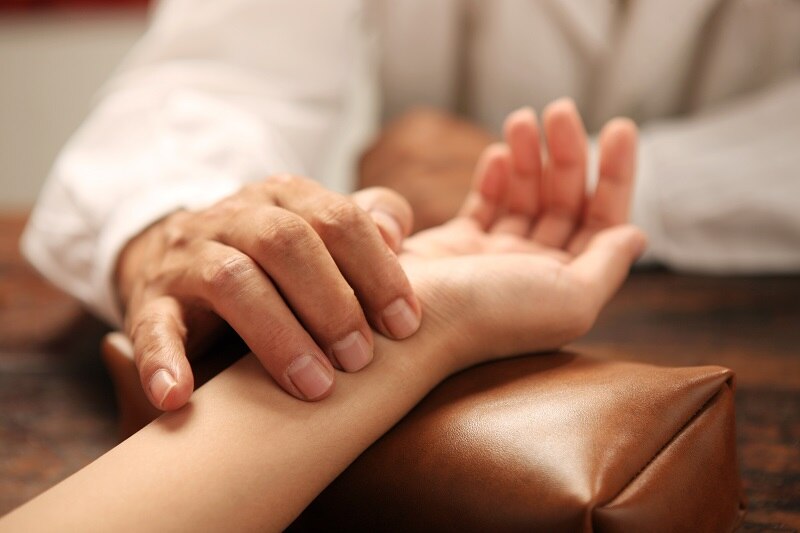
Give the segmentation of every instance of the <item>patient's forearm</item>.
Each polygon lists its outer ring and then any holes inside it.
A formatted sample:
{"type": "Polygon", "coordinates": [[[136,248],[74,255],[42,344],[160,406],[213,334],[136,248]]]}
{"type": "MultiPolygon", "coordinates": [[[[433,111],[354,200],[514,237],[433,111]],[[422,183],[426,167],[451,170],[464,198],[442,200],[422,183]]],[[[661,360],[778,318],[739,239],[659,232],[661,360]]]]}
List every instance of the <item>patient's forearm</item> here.
{"type": "Polygon", "coordinates": [[[34,531],[71,530],[90,531],[159,530],[278,530],[288,525],[305,506],[352,461],[411,409],[423,396],[454,369],[453,363],[440,356],[449,351],[438,336],[424,327],[415,337],[400,343],[377,337],[374,363],[358,374],[339,374],[334,394],[323,402],[307,403],[290,397],[275,384],[252,355],[244,358],[197,391],[187,408],[163,416],[85,468],[1,520],[0,529],[34,531]]]}

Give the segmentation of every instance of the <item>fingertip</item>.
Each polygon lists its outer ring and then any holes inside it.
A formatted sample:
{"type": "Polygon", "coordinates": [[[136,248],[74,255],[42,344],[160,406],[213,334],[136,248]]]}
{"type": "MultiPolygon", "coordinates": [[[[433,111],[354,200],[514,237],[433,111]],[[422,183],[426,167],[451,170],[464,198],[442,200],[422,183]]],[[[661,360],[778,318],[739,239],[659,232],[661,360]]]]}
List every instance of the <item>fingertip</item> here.
{"type": "Polygon", "coordinates": [[[334,371],[328,360],[315,354],[307,354],[297,357],[288,367],[284,375],[290,386],[286,389],[296,398],[307,401],[318,401],[328,397],[333,392],[334,384],[334,371]]]}
{"type": "Polygon", "coordinates": [[[421,324],[421,310],[418,301],[414,298],[408,298],[400,297],[395,300],[386,307],[381,315],[383,328],[388,333],[390,337],[399,340],[407,338],[414,334],[419,328],[421,324]]]}
{"type": "Polygon", "coordinates": [[[403,241],[406,234],[397,219],[386,212],[379,210],[374,210],[369,213],[371,218],[375,223],[383,239],[390,249],[396,253],[401,250],[403,241]]]}
{"type": "MultiPolygon", "coordinates": [[[[183,407],[189,400],[194,389],[194,377],[190,364],[183,353],[179,354],[173,352],[173,357],[160,358],[160,366],[156,366],[146,384],[146,389],[152,404],[163,411],[171,411],[183,407]]],[[[152,359],[143,367],[146,369],[157,362],[152,359]]]]}
{"type": "Polygon", "coordinates": [[[585,128],[574,101],[570,98],[561,98],[548,105],[543,112],[543,124],[546,136],[548,151],[552,157],[562,164],[578,163],[585,159],[587,155],[588,143],[585,128]]]}
{"type": "Polygon", "coordinates": [[[617,150],[624,149],[634,151],[638,140],[638,127],[634,121],[625,117],[616,117],[605,124],[601,130],[599,138],[601,146],[617,150]]]}
{"type": "Polygon", "coordinates": [[[147,383],[147,390],[152,404],[159,409],[164,410],[168,410],[180,407],[180,405],[176,405],[178,400],[177,396],[172,392],[178,387],[178,383],[173,374],[167,369],[162,368],[155,371],[150,377],[147,383]]]}
{"type": "Polygon", "coordinates": [[[520,129],[526,130],[532,126],[535,128],[537,123],[537,116],[535,110],[529,106],[525,106],[511,112],[507,117],[504,123],[504,132],[507,140],[520,129]]]}
{"type": "Polygon", "coordinates": [[[629,133],[634,133],[634,134],[638,131],[638,127],[635,121],[634,121],[628,117],[615,117],[608,122],[607,127],[617,130],[629,133]]]}
{"type": "Polygon", "coordinates": [[[356,372],[366,367],[373,360],[373,347],[365,335],[359,331],[353,331],[342,339],[331,346],[330,354],[332,362],[335,361],[334,365],[347,372],[356,372]]]}
{"type": "Polygon", "coordinates": [[[508,180],[510,173],[510,153],[507,145],[503,143],[495,143],[486,149],[485,158],[479,172],[477,189],[485,200],[495,203],[502,199],[508,184],[508,180]]]}
{"type": "Polygon", "coordinates": [[[160,409],[164,411],[173,411],[181,408],[188,403],[191,397],[192,391],[191,387],[188,388],[179,386],[174,388],[164,400],[160,409]]]}
{"type": "Polygon", "coordinates": [[[563,113],[570,113],[574,112],[577,113],[577,107],[574,99],[568,96],[565,96],[557,99],[549,103],[545,108],[544,114],[549,115],[563,113]]]}
{"type": "Polygon", "coordinates": [[[507,118],[504,125],[504,135],[507,143],[510,148],[510,157],[516,170],[524,174],[536,174],[540,171],[541,163],[539,131],[536,114],[532,108],[526,107],[512,112],[507,118]]]}
{"type": "Polygon", "coordinates": [[[646,232],[635,226],[629,226],[631,229],[631,235],[630,239],[631,245],[631,250],[634,261],[641,257],[648,245],[648,238],[646,232]]]}
{"type": "Polygon", "coordinates": [[[460,211],[460,216],[474,219],[481,227],[486,228],[490,226],[503,203],[509,186],[511,170],[510,150],[505,143],[495,143],[486,147],[481,154],[475,170],[473,182],[469,193],[460,211]]]}
{"type": "Polygon", "coordinates": [[[371,187],[355,192],[350,196],[356,205],[369,214],[375,223],[384,240],[393,251],[397,252],[401,249],[403,240],[412,232],[414,223],[414,215],[413,210],[408,200],[395,191],[382,187],[371,187]]]}

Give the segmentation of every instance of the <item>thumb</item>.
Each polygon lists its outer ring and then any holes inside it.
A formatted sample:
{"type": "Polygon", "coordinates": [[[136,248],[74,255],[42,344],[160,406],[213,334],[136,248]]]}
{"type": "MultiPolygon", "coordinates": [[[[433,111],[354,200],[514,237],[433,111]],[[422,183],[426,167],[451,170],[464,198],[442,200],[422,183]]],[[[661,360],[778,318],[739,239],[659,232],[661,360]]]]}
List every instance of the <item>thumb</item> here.
{"type": "Polygon", "coordinates": [[[627,277],[630,268],[646,247],[646,235],[638,228],[631,225],[620,225],[598,232],[589,242],[584,251],[571,262],[569,268],[593,287],[602,307],[616,292],[627,277]]]}
{"type": "Polygon", "coordinates": [[[388,246],[395,252],[399,252],[403,241],[411,232],[413,225],[413,211],[407,200],[398,193],[390,189],[382,187],[373,187],[360,190],[349,196],[355,204],[370,215],[388,246]]]}

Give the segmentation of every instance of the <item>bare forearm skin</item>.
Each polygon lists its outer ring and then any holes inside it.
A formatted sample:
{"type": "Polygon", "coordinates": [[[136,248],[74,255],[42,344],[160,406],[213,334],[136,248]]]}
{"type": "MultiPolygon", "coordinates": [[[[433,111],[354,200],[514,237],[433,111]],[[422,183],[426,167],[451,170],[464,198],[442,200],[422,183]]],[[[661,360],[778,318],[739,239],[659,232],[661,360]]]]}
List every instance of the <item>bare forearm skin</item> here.
{"type": "Polygon", "coordinates": [[[415,337],[401,343],[377,336],[375,358],[370,367],[354,375],[339,373],[335,392],[325,401],[310,404],[291,397],[280,389],[251,354],[197,390],[187,408],[166,414],[82,470],[0,520],[0,531],[185,531],[196,530],[277,531],[287,526],[347,465],[391,427],[440,381],[455,369],[453,361],[440,357],[449,349],[431,327],[424,327],[415,337]]]}

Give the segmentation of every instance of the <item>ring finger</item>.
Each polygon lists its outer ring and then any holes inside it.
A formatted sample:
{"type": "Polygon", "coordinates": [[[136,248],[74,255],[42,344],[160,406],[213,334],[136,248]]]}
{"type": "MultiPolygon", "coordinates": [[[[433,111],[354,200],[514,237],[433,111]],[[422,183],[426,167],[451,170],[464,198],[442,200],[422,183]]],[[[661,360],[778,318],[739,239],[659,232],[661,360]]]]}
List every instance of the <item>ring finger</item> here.
{"type": "Polygon", "coordinates": [[[167,289],[180,297],[202,300],[227,322],[242,338],[280,386],[298,398],[316,401],[329,395],[333,388],[334,370],[322,351],[293,314],[272,282],[255,261],[240,251],[217,242],[203,240],[187,259],[191,264],[172,279],[167,289]]]}

